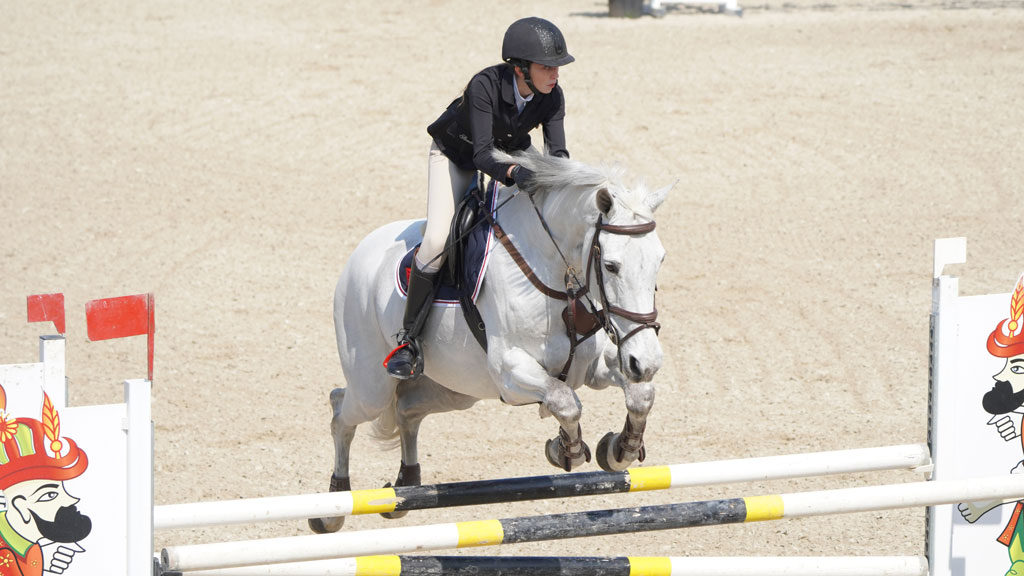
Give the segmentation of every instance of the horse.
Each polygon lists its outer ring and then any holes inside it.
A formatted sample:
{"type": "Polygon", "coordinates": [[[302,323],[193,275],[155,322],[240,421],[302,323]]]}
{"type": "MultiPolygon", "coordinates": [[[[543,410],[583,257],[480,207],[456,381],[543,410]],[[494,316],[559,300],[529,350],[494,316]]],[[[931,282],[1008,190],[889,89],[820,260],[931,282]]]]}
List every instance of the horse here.
{"type": "MultiPolygon", "coordinates": [[[[596,166],[530,151],[511,155],[496,151],[498,161],[521,164],[535,173],[528,194],[495,183],[498,209],[485,215],[499,241],[489,247],[486,275],[476,298],[477,311],[486,328],[485,349],[472,334],[460,308],[434,306],[420,340],[425,366],[421,376],[401,381],[389,376],[381,363],[393,347],[405,303],[396,280],[396,265],[421,241],[424,220],[397,221],[374,230],[357,245],[338,280],[334,297],[334,318],[338,350],[347,387],[334,389],[330,395],[335,462],[330,491],[350,491],[349,454],[357,425],[373,421],[377,439],[401,439],[401,464],[395,486],[421,485],[416,434],[425,415],[467,409],[481,399],[496,399],[512,405],[539,404],[541,417],[554,416],[559,425],[558,435],[546,442],[545,453],[549,463],[569,471],[592,459],[579,424],[582,405],[575,391],[584,385],[598,390],[615,386],[624,391],[627,419],[621,433],[607,433],[597,446],[598,464],[605,470],[621,471],[645,455],[643,431],[656,394],[652,379],[663,361],[655,301],[656,278],[666,253],[655,230],[654,214],[673,186],[650,190],[642,183],[627,188],[622,167],[596,166]]],[[[308,519],[311,530],[320,534],[340,530],[345,517],[308,519]]],[[[384,514],[396,518],[406,512],[384,514]]]]}

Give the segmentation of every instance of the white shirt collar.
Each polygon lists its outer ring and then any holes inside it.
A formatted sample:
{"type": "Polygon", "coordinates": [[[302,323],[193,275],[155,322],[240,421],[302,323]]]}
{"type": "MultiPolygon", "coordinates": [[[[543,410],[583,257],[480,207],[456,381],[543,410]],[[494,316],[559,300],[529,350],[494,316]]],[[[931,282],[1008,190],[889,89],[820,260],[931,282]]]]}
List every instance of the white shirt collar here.
{"type": "Polygon", "coordinates": [[[528,97],[524,97],[520,94],[518,86],[518,76],[515,76],[513,82],[515,102],[516,104],[518,113],[521,114],[526,104],[532,100],[534,96],[534,93],[531,93],[528,97]]]}

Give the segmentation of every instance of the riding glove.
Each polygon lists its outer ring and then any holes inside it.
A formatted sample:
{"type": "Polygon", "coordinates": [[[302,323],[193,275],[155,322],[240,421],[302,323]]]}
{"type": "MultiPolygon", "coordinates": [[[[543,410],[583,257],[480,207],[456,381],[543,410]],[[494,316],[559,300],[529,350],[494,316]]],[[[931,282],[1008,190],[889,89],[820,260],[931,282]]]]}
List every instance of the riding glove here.
{"type": "Polygon", "coordinates": [[[516,165],[512,171],[512,176],[515,183],[519,189],[532,195],[534,191],[532,187],[534,177],[534,173],[530,170],[520,165],[516,165]]]}

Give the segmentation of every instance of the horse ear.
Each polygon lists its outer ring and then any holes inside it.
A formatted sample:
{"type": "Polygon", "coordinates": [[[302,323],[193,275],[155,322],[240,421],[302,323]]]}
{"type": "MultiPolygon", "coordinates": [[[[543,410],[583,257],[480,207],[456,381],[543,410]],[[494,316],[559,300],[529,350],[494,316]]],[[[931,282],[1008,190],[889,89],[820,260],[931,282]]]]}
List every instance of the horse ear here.
{"type": "Polygon", "coordinates": [[[645,203],[652,212],[656,211],[659,206],[664,202],[668,193],[675,185],[675,181],[672,184],[654,191],[648,194],[644,201],[645,203]]]}
{"type": "Polygon", "coordinates": [[[613,204],[613,200],[612,193],[606,188],[602,188],[597,191],[596,202],[597,206],[601,213],[608,216],[613,204]]]}

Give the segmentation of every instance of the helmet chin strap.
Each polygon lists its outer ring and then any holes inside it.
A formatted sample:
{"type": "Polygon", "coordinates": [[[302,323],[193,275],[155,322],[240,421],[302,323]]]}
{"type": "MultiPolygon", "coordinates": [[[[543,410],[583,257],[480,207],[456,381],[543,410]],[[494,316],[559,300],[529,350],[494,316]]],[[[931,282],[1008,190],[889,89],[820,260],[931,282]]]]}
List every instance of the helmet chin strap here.
{"type": "Polygon", "coordinates": [[[523,74],[523,78],[525,83],[532,93],[536,93],[538,91],[533,83],[530,72],[530,63],[526,61],[520,60],[516,65],[523,74]]]}

